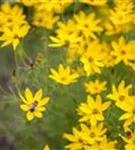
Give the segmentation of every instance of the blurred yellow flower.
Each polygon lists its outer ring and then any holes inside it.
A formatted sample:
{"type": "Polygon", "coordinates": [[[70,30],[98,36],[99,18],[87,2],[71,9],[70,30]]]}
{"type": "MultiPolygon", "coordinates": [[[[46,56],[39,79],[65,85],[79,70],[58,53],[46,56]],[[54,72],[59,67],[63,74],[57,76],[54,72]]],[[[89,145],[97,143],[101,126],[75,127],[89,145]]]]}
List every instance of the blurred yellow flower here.
{"type": "Polygon", "coordinates": [[[114,42],[113,40],[112,44],[112,48],[113,48],[111,52],[111,55],[115,57],[115,62],[116,64],[122,61],[124,63],[126,64],[124,65],[128,65],[129,63],[129,61],[131,61],[135,60],[135,52],[134,47],[135,49],[135,43],[133,46],[133,43],[131,41],[128,43],[127,44],[123,36],[121,36],[118,41],[119,42],[114,42]]]}
{"type": "Polygon", "coordinates": [[[97,39],[97,34],[99,34],[103,31],[103,27],[101,25],[101,20],[97,18],[95,13],[86,14],[82,11],[78,12],[80,13],[74,15],[74,19],[76,23],[76,29],[80,34],[81,35],[87,38],[88,36],[91,39],[97,39]]]}
{"type": "Polygon", "coordinates": [[[46,145],[43,150],[50,150],[49,146],[47,145],[46,145]]]}
{"type": "Polygon", "coordinates": [[[100,123],[94,126],[90,126],[90,127],[84,124],[82,124],[80,125],[82,130],[82,134],[83,140],[86,142],[84,143],[90,144],[94,144],[94,143],[102,141],[104,133],[105,134],[107,130],[107,129],[103,127],[103,123],[104,122],[100,123]]]}
{"type": "Polygon", "coordinates": [[[101,46],[98,41],[94,41],[92,42],[91,40],[91,42],[87,47],[85,50],[85,53],[83,53],[80,59],[81,63],[82,62],[84,70],[85,71],[87,76],[88,76],[95,73],[101,73],[101,72],[100,68],[104,66],[103,62],[104,54],[103,55],[101,46]]]}
{"type": "Polygon", "coordinates": [[[118,107],[120,108],[124,111],[126,112],[118,119],[121,120],[125,120],[124,125],[123,125],[125,129],[133,122],[135,123],[135,97],[131,99],[130,99],[126,102],[122,103],[121,106],[118,107]]]}
{"type": "Polygon", "coordinates": [[[106,90],[106,86],[107,82],[106,81],[102,82],[98,81],[100,80],[96,80],[94,81],[90,81],[84,84],[85,85],[85,89],[87,93],[94,94],[99,94],[103,91],[106,90]]]}
{"type": "Polygon", "coordinates": [[[80,0],[80,2],[85,3],[91,5],[98,6],[102,6],[106,4],[107,4],[107,0],[80,0]]]}
{"type": "Polygon", "coordinates": [[[20,42],[21,38],[24,38],[27,34],[30,28],[27,21],[25,20],[26,16],[24,15],[23,14],[23,9],[17,5],[11,6],[10,7],[10,3],[3,3],[0,8],[0,30],[1,34],[0,41],[2,41],[3,42],[2,47],[12,44],[13,46],[13,48],[15,51],[20,42]]]}
{"type": "Polygon", "coordinates": [[[110,99],[114,100],[116,104],[117,107],[121,107],[122,103],[124,102],[128,102],[131,98],[130,93],[129,95],[129,90],[131,90],[132,86],[131,84],[127,85],[126,87],[125,82],[123,79],[119,84],[117,89],[115,85],[112,86],[112,93],[111,93],[106,96],[110,99]]]}
{"type": "Polygon", "coordinates": [[[56,71],[52,68],[51,69],[51,73],[53,73],[49,75],[49,79],[50,78],[59,83],[64,85],[68,85],[72,83],[77,82],[77,80],[75,80],[79,77],[78,73],[72,73],[71,70],[70,66],[68,66],[64,68],[64,67],[61,63],[58,67],[58,72],[56,71]]]}
{"type": "Polygon", "coordinates": [[[26,23],[25,19],[26,17],[23,13],[23,9],[17,5],[15,5],[12,7],[11,8],[10,3],[6,2],[7,3],[3,3],[0,7],[0,27],[4,26],[11,27],[15,25],[15,24],[20,25],[26,23]]]}
{"type": "Polygon", "coordinates": [[[81,122],[90,122],[91,125],[94,126],[96,125],[98,121],[102,121],[104,120],[103,111],[104,111],[110,106],[110,102],[106,102],[102,104],[102,100],[100,96],[101,95],[97,95],[96,100],[95,100],[90,96],[88,94],[87,99],[87,103],[81,103],[77,109],[78,115],[82,117],[78,120],[81,122]]]}
{"type": "Polygon", "coordinates": [[[94,142],[98,142],[102,140],[104,138],[102,137],[105,133],[106,131],[107,130],[103,128],[103,123],[100,123],[99,125],[92,127],[90,127],[84,124],[80,124],[79,127],[79,129],[74,127],[73,126],[72,132],[73,130],[73,134],[69,134],[65,133],[63,136],[63,137],[71,142],[69,145],[65,146],[65,148],[67,148],[71,150],[82,150],[85,146],[91,144],[89,145],[96,143],[94,142]]]}
{"type": "Polygon", "coordinates": [[[20,98],[21,98],[24,103],[25,104],[21,104],[20,107],[23,111],[27,112],[27,119],[30,121],[34,119],[34,117],[42,118],[43,116],[42,112],[46,110],[45,106],[47,105],[49,101],[49,97],[46,97],[42,98],[43,93],[42,90],[43,89],[38,90],[35,94],[33,97],[33,95],[30,90],[31,89],[26,88],[25,92],[25,96],[24,98],[20,92],[19,94],[20,98]]]}
{"type": "Polygon", "coordinates": [[[1,38],[0,36],[0,41],[1,41],[5,42],[2,44],[2,47],[12,44],[15,51],[20,42],[21,38],[25,37],[27,34],[30,28],[31,27],[27,24],[25,24],[20,26],[19,25],[15,25],[11,28],[5,27],[3,27],[3,32],[1,38]]]}
{"type": "Polygon", "coordinates": [[[107,136],[105,135],[102,140],[93,144],[88,146],[84,146],[84,149],[87,150],[117,150],[116,146],[117,142],[116,140],[114,141],[109,141],[108,143],[107,136]]]}
{"type": "Polygon", "coordinates": [[[34,6],[33,22],[34,25],[38,27],[43,27],[48,29],[52,29],[55,23],[58,21],[59,17],[57,14],[56,16],[53,10],[49,11],[47,7],[49,4],[49,2],[45,1],[47,2],[40,2],[35,5],[34,6]]]}

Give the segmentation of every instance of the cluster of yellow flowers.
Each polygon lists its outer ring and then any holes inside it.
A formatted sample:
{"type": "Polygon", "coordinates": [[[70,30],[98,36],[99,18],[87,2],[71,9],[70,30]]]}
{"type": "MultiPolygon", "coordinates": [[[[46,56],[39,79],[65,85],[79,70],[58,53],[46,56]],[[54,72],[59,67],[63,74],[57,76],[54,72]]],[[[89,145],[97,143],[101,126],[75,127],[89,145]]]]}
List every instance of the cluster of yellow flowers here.
{"type": "Polygon", "coordinates": [[[20,40],[26,36],[30,28],[30,27],[27,21],[26,22],[26,17],[23,13],[23,9],[17,5],[12,6],[8,3],[4,3],[4,4],[0,6],[0,35],[1,33],[0,41],[3,41],[2,47],[12,44],[15,51],[20,41],[20,40]]]}
{"type": "MultiPolygon", "coordinates": [[[[68,0],[68,2],[64,0],[45,0],[45,2],[42,0],[16,0],[17,2],[13,6],[8,3],[3,3],[0,7],[0,41],[2,41],[2,47],[12,44],[15,51],[21,39],[25,37],[32,26],[37,27],[42,27],[49,30],[54,29],[54,25],[57,24],[54,34],[48,37],[52,41],[47,46],[52,49],[57,47],[65,50],[66,54],[64,61],[57,65],[57,68],[50,68],[48,78],[61,85],[68,86],[71,84],[75,84],[82,76],[86,79],[83,85],[87,98],[86,102],[81,102],[77,108],[76,111],[79,117],[78,121],[79,123],[77,127],[73,127],[73,134],[64,133],[63,137],[69,141],[69,144],[64,147],[73,150],[116,150],[117,148],[118,141],[112,140],[111,142],[107,134],[107,129],[104,123],[106,119],[104,114],[108,108],[114,105],[123,112],[118,121],[121,122],[125,133],[129,132],[130,136],[124,136],[120,133],[119,137],[125,142],[125,150],[135,150],[135,132],[132,131],[131,125],[135,124],[135,97],[133,93],[133,89],[132,84],[127,85],[123,79],[118,86],[114,84],[112,86],[112,92],[108,93],[109,89],[107,81],[96,78],[106,70],[104,69],[112,68],[119,64],[130,68],[134,73],[135,69],[135,39],[127,39],[124,33],[135,30],[135,5],[133,0],[115,0],[112,6],[108,5],[108,0],[80,0],[79,3],[86,7],[93,7],[89,12],[82,9],[74,13],[72,17],[64,21],[60,18],[60,14],[64,13],[67,7],[77,2],[73,0],[68,0]],[[27,7],[31,7],[33,11],[31,22],[31,27],[27,21],[20,4],[21,3],[27,7]],[[95,75],[94,80],[89,77],[95,75]],[[111,102],[112,99],[115,103],[111,102]]],[[[19,95],[23,102],[20,107],[26,114],[28,121],[31,121],[35,118],[43,118],[43,113],[46,109],[46,105],[49,103],[50,97],[46,95],[43,99],[43,89],[39,90],[33,95],[29,88],[26,88],[24,96],[19,91],[19,95]]],[[[48,145],[46,145],[43,150],[48,150],[50,149],[48,145]]]]}
{"type": "Polygon", "coordinates": [[[47,29],[53,29],[54,24],[59,20],[59,18],[58,14],[63,13],[66,8],[74,1],[72,0],[65,1],[63,0],[48,0],[42,1],[44,0],[37,0],[39,1],[35,0],[36,1],[32,0],[21,0],[17,1],[20,2],[24,4],[25,6],[29,7],[33,6],[34,8],[33,13],[34,11],[33,18],[33,25],[37,26],[38,27],[43,27],[47,29]]]}

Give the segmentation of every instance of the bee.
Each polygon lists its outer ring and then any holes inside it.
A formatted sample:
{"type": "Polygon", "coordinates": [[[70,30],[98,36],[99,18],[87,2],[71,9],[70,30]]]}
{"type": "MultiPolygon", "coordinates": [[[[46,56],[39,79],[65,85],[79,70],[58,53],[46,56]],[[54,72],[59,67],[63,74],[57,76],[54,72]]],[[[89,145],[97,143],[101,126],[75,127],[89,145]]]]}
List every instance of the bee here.
{"type": "Polygon", "coordinates": [[[34,112],[35,111],[38,104],[38,102],[36,101],[30,105],[30,110],[29,108],[30,112],[34,112]]]}

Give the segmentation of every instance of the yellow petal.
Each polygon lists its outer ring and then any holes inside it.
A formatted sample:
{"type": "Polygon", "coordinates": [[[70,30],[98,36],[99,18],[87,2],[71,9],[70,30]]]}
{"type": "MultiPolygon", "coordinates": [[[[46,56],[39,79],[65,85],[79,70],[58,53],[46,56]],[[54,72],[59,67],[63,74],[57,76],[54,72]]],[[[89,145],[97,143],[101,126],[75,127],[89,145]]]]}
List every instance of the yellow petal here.
{"type": "Polygon", "coordinates": [[[13,47],[15,51],[17,47],[20,42],[19,39],[14,39],[13,43],[13,47]]]}
{"type": "Polygon", "coordinates": [[[33,95],[30,90],[29,88],[26,88],[25,92],[25,96],[28,102],[33,102],[33,95]]]}
{"type": "Polygon", "coordinates": [[[24,111],[28,111],[29,109],[28,105],[23,104],[19,106],[21,107],[20,108],[24,111]]]}
{"type": "Polygon", "coordinates": [[[42,106],[47,104],[48,103],[50,98],[48,97],[46,97],[40,101],[38,105],[38,106],[42,106]]]}
{"type": "Polygon", "coordinates": [[[41,118],[43,117],[43,114],[41,112],[37,111],[35,111],[34,114],[36,117],[41,118]]]}
{"type": "Polygon", "coordinates": [[[27,118],[30,122],[34,117],[34,114],[30,112],[28,112],[27,114],[27,118]]]}
{"type": "Polygon", "coordinates": [[[43,93],[42,89],[41,89],[37,91],[34,97],[34,101],[38,101],[41,100],[43,93]]]}

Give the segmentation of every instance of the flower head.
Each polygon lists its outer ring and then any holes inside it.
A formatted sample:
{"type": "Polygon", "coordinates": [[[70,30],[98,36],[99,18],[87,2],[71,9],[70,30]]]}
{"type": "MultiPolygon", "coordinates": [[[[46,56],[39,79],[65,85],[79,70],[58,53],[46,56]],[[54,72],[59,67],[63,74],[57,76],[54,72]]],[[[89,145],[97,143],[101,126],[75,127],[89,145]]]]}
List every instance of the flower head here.
{"type": "Polygon", "coordinates": [[[49,146],[47,145],[46,144],[43,150],[50,150],[49,146]]]}
{"type": "Polygon", "coordinates": [[[21,104],[20,107],[23,111],[27,112],[27,118],[30,122],[33,118],[34,120],[34,117],[42,118],[43,116],[42,112],[45,111],[46,108],[45,107],[49,101],[49,97],[46,97],[42,98],[43,93],[42,90],[43,89],[38,90],[35,94],[33,97],[33,95],[30,90],[31,89],[26,88],[25,92],[25,96],[24,98],[20,92],[19,94],[20,98],[21,98],[24,103],[25,104],[21,104]]]}
{"type": "Polygon", "coordinates": [[[124,125],[123,125],[125,129],[126,130],[131,123],[134,122],[135,124],[135,97],[131,99],[130,99],[127,101],[121,104],[122,105],[118,107],[123,110],[124,111],[126,112],[118,119],[121,120],[125,120],[124,125]]]}
{"type": "Polygon", "coordinates": [[[98,121],[102,121],[104,120],[103,111],[104,111],[109,107],[110,103],[111,102],[106,102],[102,104],[102,100],[100,96],[99,95],[96,97],[96,101],[90,96],[87,97],[87,103],[81,103],[77,110],[79,116],[81,116],[80,120],[78,121],[83,122],[90,122],[91,125],[94,126],[96,125],[98,121]]]}
{"type": "Polygon", "coordinates": [[[79,128],[80,127],[79,129],[78,129],[74,127],[73,130],[73,134],[69,134],[65,133],[63,136],[63,137],[71,142],[70,144],[65,147],[68,148],[72,150],[82,150],[85,146],[90,144],[90,145],[95,143],[101,141],[103,137],[101,137],[105,134],[106,130],[106,129],[103,128],[103,123],[101,123],[98,125],[93,127],[93,126],[91,127],[84,124],[80,124],[79,128]]]}
{"type": "Polygon", "coordinates": [[[51,73],[53,73],[49,75],[49,79],[50,78],[61,84],[66,85],[68,85],[77,81],[76,79],[79,77],[78,73],[73,73],[71,72],[71,68],[69,66],[65,67],[61,64],[58,66],[58,72],[56,71],[52,68],[51,69],[51,73]]]}
{"type": "Polygon", "coordinates": [[[129,91],[132,87],[132,85],[130,84],[126,86],[124,80],[123,81],[122,80],[118,86],[118,87],[117,89],[115,85],[112,86],[112,93],[111,93],[106,96],[110,99],[114,100],[116,102],[116,106],[121,107],[121,104],[124,102],[128,102],[131,98],[130,94],[129,96],[129,91]]]}
{"type": "Polygon", "coordinates": [[[85,83],[85,89],[87,93],[94,94],[100,94],[102,91],[106,90],[106,84],[107,82],[106,81],[102,82],[98,81],[100,80],[96,80],[94,81],[90,81],[87,83],[85,83]]]}

